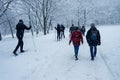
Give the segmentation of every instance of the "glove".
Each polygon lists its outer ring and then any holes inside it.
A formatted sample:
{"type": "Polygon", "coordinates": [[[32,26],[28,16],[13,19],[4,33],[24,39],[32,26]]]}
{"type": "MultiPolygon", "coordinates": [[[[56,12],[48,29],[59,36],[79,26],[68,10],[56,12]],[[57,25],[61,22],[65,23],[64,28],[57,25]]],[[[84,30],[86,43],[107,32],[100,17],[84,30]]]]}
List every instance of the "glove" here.
{"type": "Polygon", "coordinates": [[[72,41],[69,41],[69,46],[71,42],[72,41]]]}
{"type": "Polygon", "coordinates": [[[101,45],[101,42],[98,42],[98,45],[101,45]]]}
{"type": "Polygon", "coordinates": [[[83,40],[82,43],[83,45],[83,40]]]}

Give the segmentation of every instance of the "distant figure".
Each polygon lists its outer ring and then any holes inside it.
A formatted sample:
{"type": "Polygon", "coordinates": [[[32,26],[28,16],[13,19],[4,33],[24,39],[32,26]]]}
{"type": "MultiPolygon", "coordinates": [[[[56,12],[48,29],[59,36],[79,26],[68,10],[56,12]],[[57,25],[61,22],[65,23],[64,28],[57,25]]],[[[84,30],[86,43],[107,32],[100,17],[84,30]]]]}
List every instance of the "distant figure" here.
{"type": "Polygon", "coordinates": [[[61,32],[60,30],[61,38],[64,37],[65,39],[65,34],[64,33],[65,29],[64,25],[61,25],[60,28],[61,32]]]}
{"type": "Polygon", "coordinates": [[[85,31],[86,31],[84,24],[81,29],[82,34],[85,35],[85,31]]]}
{"type": "Polygon", "coordinates": [[[92,22],[91,27],[88,31],[86,37],[88,43],[90,47],[91,59],[92,60],[94,60],[94,57],[96,57],[97,50],[97,46],[101,44],[100,38],[100,34],[96,27],[95,26],[94,22],[93,24],[92,22]]]}
{"type": "Polygon", "coordinates": [[[17,33],[16,34],[16,35],[18,39],[18,43],[14,51],[13,52],[16,57],[18,54],[16,52],[20,46],[20,52],[24,52],[23,47],[23,42],[24,30],[27,29],[25,30],[30,30],[31,29],[31,25],[29,28],[24,24],[22,19],[21,18],[16,26],[17,33]]]}
{"type": "Polygon", "coordinates": [[[60,33],[61,29],[60,31],[60,26],[61,25],[57,24],[57,29],[55,26],[55,28],[57,31],[57,41],[60,41],[60,33]]]}
{"type": "Polygon", "coordinates": [[[75,29],[75,28],[74,24],[72,24],[69,30],[69,31],[71,35],[72,33],[75,29]]]}
{"type": "Polygon", "coordinates": [[[73,23],[69,29],[69,34],[70,32],[69,37],[70,39],[71,37],[71,35],[73,31],[74,31],[76,27],[75,27],[73,23]]]}
{"type": "Polygon", "coordinates": [[[77,26],[76,29],[72,32],[71,37],[69,42],[69,46],[72,41],[73,43],[75,55],[75,60],[78,60],[78,54],[80,43],[81,41],[83,45],[83,39],[82,34],[78,28],[77,26]]]}

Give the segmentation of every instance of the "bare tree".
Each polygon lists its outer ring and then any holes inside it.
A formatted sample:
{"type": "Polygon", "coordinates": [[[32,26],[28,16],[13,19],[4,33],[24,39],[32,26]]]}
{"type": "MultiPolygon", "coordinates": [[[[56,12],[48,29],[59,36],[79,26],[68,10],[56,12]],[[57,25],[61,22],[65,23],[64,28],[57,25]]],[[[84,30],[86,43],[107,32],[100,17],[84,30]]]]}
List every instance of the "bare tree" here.
{"type": "Polygon", "coordinates": [[[44,30],[44,34],[45,36],[47,34],[47,30],[49,30],[49,23],[50,23],[52,19],[50,17],[52,14],[54,10],[55,9],[53,0],[42,0],[42,17],[44,30]]]}
{"type": "Polygon", "coordinates": [[[82,1],[84,0],[78,0],[79,5],[80,4],[78,8],[77,15],[78,19],[78,23],[82,23],[80,24],[85,25],[87,24],[87,20],[90,20],[88,18],[90,17],[90,13],[95,12],[93,11],[95,7],[94,0],[88,0],[82,1]]]}
{"type": "MultiPolygon", "coordinates": [[[[23,1],[28,5],[29,5],[30,10],[31,8],[30,12],[31,12],[30,16],[33,16],[34,14],[34,18],[37,20],[35,20],[36,22],[34,23],[39,23],[40,28],[38,29],[43,29],[41,30],[45,33],[43,34],[46,35],[50,28],[49,29],[49,24],[51,24],[52,20],[53,19],[49,16],[52,16],[53,12],[54,12],[55,6],[54,7],[55,4],[53,0],[34,0],[34,2],[31,2],[31,0],[21,0],[23,1]]],[[[35,25],[37,26],[39,25],[35,25]]],[[[37,28],[39,27],[35,27],[37,28]]]]}
{"type": "Polygon", "coordinates": [[[8,16],[9,15],[5,14],[7,19],[8,25],[9,23],[10,30],[12,37],[13,39],[14,37],[13,33],[14,35],[12,28],[11,21],[8,16]]]}
{"type": "Polygon", "coordinates": [[[0,0],[0,17],[4,16],[3,15],[7,10],[9,6],[13,0],[0,0]]]}

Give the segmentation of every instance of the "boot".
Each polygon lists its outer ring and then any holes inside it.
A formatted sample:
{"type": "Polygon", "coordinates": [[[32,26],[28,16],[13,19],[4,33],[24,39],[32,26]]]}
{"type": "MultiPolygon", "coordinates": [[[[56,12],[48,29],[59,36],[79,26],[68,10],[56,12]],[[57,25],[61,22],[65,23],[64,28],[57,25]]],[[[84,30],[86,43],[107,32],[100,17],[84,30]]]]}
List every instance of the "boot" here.
{"type": "Polygon", "coordinates": [[[16,54],[15,50],[13,53],[16,57],[18,54],[16,54]]]}
{"type": "Polygon", "coordinates": [[[78,60],[78,58],[79,57],[75,56],[75,60],[78,60]]]}
{"type": "Polygon", "coordinates": [[[94,57],[92,57],[91,60],[94,61],[94,57]]]}
{"type": "Polygon", "coordinates": [[[26,51],[24,50],[19,51],[22,53],[26,51]]]}

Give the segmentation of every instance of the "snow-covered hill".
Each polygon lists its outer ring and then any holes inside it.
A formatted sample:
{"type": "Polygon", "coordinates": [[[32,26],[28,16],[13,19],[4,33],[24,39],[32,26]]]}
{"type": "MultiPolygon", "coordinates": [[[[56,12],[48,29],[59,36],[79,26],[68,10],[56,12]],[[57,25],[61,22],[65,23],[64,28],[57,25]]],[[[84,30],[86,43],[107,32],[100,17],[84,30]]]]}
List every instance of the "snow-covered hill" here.
{"type": "Polygon", "coordinates": [[[120,45],[119,43],[120,39],[119,34],[120,30],[120,26],[98,26],[98,28],[101,34],[101,46],[98,46],[98,52],[97,56],[94,61],[90,61],[90,56],[89,47],[84,36],[84,44],[80,46],[79,53],[79,60],[77,61],[74,60],[74,53],[72,43],[70,46],[68,45],[69,39],[68,34],[69,36],[69,33],[67,29],[66,32],[66,38],[61,40],[62,41],[58,42],[55,40],[55,36],[56,36],[54,32],[48,35],[44,36],[34,36],[35,45],[34,45],[32,36],[30,35],[25,34],[24,39],[24,49],[29,51],[23,53],[19,53],[19,50],[18,52],[19,56],[15,57],[12,53],[17,43],[17,39],[6,38],[1,41],[0,42],[0,80],[119,80],[120,78],[120,60],[119,62],[120,56],[120,45]]]}

